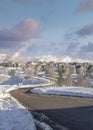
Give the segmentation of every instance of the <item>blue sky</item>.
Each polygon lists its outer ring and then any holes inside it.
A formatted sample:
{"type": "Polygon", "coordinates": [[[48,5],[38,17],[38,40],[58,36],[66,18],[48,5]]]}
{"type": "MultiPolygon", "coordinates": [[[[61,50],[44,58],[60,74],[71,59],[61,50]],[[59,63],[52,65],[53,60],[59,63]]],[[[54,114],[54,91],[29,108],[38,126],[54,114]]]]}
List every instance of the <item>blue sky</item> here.
{"type": "Polygon", "coordinates": [[[48,54],[60,56],[69,56],[77,58],[88,59],[92,59],[93,51],[92,52],[93,46],[93,0],[40,0],[1,0],[0,7],[0,54],[12,55],[12,57],[28,56],[35,57],[43,55],[48,55],[48,54]]]}

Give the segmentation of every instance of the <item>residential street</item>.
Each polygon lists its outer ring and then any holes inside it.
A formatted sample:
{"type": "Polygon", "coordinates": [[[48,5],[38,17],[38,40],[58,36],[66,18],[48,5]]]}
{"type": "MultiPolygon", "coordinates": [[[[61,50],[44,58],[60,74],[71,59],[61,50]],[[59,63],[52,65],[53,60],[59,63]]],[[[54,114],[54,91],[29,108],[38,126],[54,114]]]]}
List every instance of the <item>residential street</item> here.
{"type": "Polygon", "coordinates": [[[25,92],[29,89],[17,89],[19,90],[12,91],[11,94],[14,97],[21,103],[30,110],[39,112],[43,112],[44,113],[54,121],[60,124],[61,125],[65,126],[71,130],[93,130],[93,99],[91,98],[85,98],[75,97],[61,96],[49,95],[51,96],[45,95],[41,95],[29,93],[25,92]]]}

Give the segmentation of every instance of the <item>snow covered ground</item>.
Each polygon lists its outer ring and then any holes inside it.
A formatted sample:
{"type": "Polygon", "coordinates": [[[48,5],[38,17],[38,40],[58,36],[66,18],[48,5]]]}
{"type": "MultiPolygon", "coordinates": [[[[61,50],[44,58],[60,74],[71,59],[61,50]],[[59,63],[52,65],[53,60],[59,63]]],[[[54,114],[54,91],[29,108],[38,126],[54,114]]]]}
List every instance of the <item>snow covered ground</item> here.
{"type": "Polygon", "coordinates": [[[32,89],[31,92],[34,93],[43,94],[47,94],[51,95],[51,94],[56,95],[60,95],[75,96],[86,97],[90,97],[93,98],[93,88],[78,87],[70,86],[69,87],[63,86],[59,87],[51,86],[51,87],[37,88],[32,89]]]}
{"type": "Polygon", "coordinates": [[[16,89],[23,88],[36,87],[43,86],[41,87],[53,85],[53,82],[48,79],[41,77],[34,77],[32,80],[28,79],[24,79],[21,75],[19,76],[14,76],[12,77],[5,75],[2,76],[7,77],[6,81],[4,77],[4,79],[1,84],[0,87],[1,85],[3,90],[8,92],[16,89]]]}
{"type": "Polygon", "coordinates": [[[30,84],[28,85],[32,84],[30,85],[36,85],[42,83],[44,83],[44,81],[40,79],[35,79],[35,78],[31,80],[30,79],[28,80],[29,79],[24,79],[18,76],[14,76],[9,78],[7,78],[9,79],[5,81],[1,84],[4,85],[20,85],[18,84],[26,85],[30,84]]]}
{"type": "Polygon", "coordinates": [[[3,91],[2,86],[0,86],[0,130],[36,130],[34,123],[33,117],[32,116],[30,112],[26,110],[23,106],[19,104],[17,100],[16,100],[12,97],[11,96],[11,95],[4,90],[3,91]]]}
{"type": "MultiPolygon", "coordinates": [[[[16,76],[14,77],[8,77],[6,81],[5,79],[2,84],[1,86],[0,84],[0,130],[36,130],[35,123],[35,122],[30,112],[25,109],[25,107],[24,107],[18,103],[18,101],[12,97],[9,93],[11,90],[14,90],[19,88],[30,87],[45,86],[47,82],[47,85],[50,85],[50,82],[49,84],[47,78],[45,83],[45,80],[43,78],[39,78],[37,77],[33,80],[32,81],[28,80],[23,81],[20,77],[16,77],[16,76]]],[[[46,128],[45,130],[47,130],[46,128]]]]}
{"type": "Polygon", "coordinates": [[[0,85],[2,88],[2,90],[9,92],[10,91],[21,88],[27,88],[31,87],[29,88],[34,87],[35,88],[36,87],[43,86],[41,87],[53,85],[53,82],[52,82],[48,79],[36,77],[32,80],[25,80],[25,81],[20,78],[21,77],[13,76],[15,77],[11,77],[9,78],[0,85]]]}
{"type": "Polygon", "coordinates": [[[29,87],[33,86],[32,87],[36,85],[36,86],[45,85],[45,81],[42,79],[34,78],[36,79],[30,80],[26,80],[22,78],[17,76],[11,77],[5,74],[4,76],[4,74],[0,74],[0,76],[2,79],[0,87],[0,130],[36,130],[35,123],[33,118],[30,112],[25,109],[25,107],[24,107],[18,103],[18,101],[12,97],[9,93],[12,89],[13,90],[20,88],[29,87]]]}

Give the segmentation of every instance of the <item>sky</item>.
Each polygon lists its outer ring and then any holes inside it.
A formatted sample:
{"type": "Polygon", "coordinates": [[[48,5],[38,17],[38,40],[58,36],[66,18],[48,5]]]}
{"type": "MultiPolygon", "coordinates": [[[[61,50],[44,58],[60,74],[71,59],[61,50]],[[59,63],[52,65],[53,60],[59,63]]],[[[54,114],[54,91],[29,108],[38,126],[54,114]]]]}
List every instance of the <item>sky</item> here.
{"type": "Polygon", "coordinates": [[[74,58],[86,59],[93,60],[93,6],[93,0],[1,0],[0,5],[0,57],[11,57],[11,59],[17,59],[21,57],[22,58],[26,57],[27,58],[36,57],[45,55],[64,56],[70,56],[74,58]]]}

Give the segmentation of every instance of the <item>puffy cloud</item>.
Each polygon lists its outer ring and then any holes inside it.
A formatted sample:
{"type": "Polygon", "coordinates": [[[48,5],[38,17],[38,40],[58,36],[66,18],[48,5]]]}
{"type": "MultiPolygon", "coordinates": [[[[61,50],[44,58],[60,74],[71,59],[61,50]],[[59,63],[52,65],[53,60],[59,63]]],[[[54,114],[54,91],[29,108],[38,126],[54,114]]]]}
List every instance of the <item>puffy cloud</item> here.
{"type": "Polygon", "coordinates": [[[93,0],[81,0],[81,1],[77,8],[77,12],[92,11],[93,11],[93,0]]]}
{"type": "Polygon", "coordinates": [[[30,19],[25,20],[21,21],[21,22],[10,29],[4,29],[0,30],[0,50],[2,50],[2,49],[6,50],[7,55],[8,54],[8,50],[10,50],[9,54],[10,56],[6,58],[8,59],[15,60],[16,58],[16,60],[20,59],[21,56],[21,59],[25,59],[22,55],[23,53],[27,51],[27,50],[32,44],[31,40],[37,36],[39,28],[39,22],[35,20],[30,18],[30,19]]]}
{"type": "Polygon", "coordinates": [[[10,30],[8,29],[4,29],[0,30],[0,48],[8,48],[13,47],[21,43],[22,42],[27,41],[36,36],[37,33],[39,28],[39,22],[30,18],[30,19],[25,20],[21,22],[15,26],[11,29],[10,30]]]}
{"type": "Polygon", "coordinates": [[[90,24],[86,25],[82,28],[75,33],[79,36],[82,37],[88,36],[93,34],[93,24],[90,24]]]}

